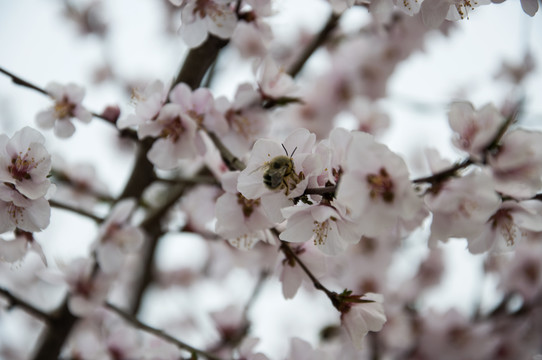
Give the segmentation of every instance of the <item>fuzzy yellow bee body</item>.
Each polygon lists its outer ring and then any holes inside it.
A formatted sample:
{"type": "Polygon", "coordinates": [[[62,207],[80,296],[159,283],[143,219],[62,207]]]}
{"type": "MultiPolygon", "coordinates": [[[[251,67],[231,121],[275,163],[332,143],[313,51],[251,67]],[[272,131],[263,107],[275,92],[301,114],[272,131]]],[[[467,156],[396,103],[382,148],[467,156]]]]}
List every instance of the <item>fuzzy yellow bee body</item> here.
{"type": "Polygon", "coordinates": [[[300,178],[298,174],[296,174],[295,169],[294,162],[292,157],[295,152],[295,148],[290,157],[285,149],[287,155],[280,155],[273,158],[268,162],[263,165],[264,171],[263,178],[263,182],[266,186],[268,188],[272,190],[281,189],[279,190],[285,189],[285,194],[288,195],[290,191],[294,189],[296,185],[300,182],[300,178]]]}

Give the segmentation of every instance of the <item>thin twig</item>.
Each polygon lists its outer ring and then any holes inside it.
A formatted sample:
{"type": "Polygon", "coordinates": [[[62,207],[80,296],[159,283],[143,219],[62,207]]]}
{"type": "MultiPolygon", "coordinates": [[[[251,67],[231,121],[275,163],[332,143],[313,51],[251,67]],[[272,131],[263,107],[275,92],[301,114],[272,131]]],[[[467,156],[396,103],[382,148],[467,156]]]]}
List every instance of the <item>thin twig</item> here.
{"type": "MultiPolygon", "coordinates": [[[[0,73],[3,73],[11,78],[12,82],[18,85],[29,88],[49,97],[51,96],[47,91],[42,88],[23,79],[4,69],[0,67],[0,73]]],[[[99,118],[116,127],[116,124],[112,123],[109,119],[95,112],[90,111],[93,117],[99,118]]]]}
{"type": "Polygon", "coordinates": [[[9,307],[16,306],[22,309],[32,316],[47,323],[50,322],[51,318],[48,314],[38,309],[32,305],[25,301],[19,298],[14,295],[9,291],[5,289],[0,287],[0,294],[7,298],[10,304],[9,303],[9,307]]]}
{"type": "Polygon", "coordinates": [[[306,47],[301,55],[292,66],[288,70],[288,74],[294,78],[302,69],[306,62],[319,47],[323,45],[328,38],[331,33],[337,26],[341,15],[339,14],[332,13],[323,28],[307,47],[306,47]]]}
{"type": "Polygon", "coordinates": [[[453,176],[460,170],[469,166],[474,163],[469,157],[461,162],[454,165],[449,168],[445,169],[430,176],[419,178],[411,181],[416,184],[423,183],[430,183],[432,184],[440,182],[449,178],[453,176]]]}
{"type": "Polygon", "coordinates": [[[10,77],[13,83],[32,89],[41,93],[48,96],[50,95],[43,89],[31,83],[26,81],[10,72],[0,67],[0,72],[10,77]]]}
{"type": "Polygon", "coordinates": [[[228,148],[225,146],[217,135],[211,132],[207,132],[216,147],[219,151],[221,155],[223,160],[230,170],[243,170],[247,167],[243,162],[230,152],[228,148]]]}
{"type": "MultiPolygon", "coordinates": [[[[312,273],[308,267],[304,264],[293,250],[292,250],[287,242],[281,241],[280,250],[284,253],[287,258],[293,258],[295,261],[301,268],[310,279],[313,283],[313,285],[316,289],[324,292],[330,300],[332,302],[333,306],[339,309],[340,301],[336,292],[331,291],[324,286],[312,273]]],[[[278,231],[275,229],[271,230],[276,234],[274,235],[278,235],[278,231]]]]}
{"type": "Polygon", "coordinates": [[[86,211],[72,207],[72,206],[58,202],[54,200],[49,200],[49,204],[53,207],[60,209],[66,210],[73,213],[86,217],[93,220],[97,223],[101,223],[105,220],[104,219],[86,211]]]}
{"type": "Polygon", "coordinates": [[[104,306],[118,315],[126,321],[137,328],[154,335],[166,341],[175,345],[181,349],[186,350],[194,354],[200,355],[205,357],[210,360],[220,360],[220,358],[214,355],[202,350],[193,347],[179,340],[159,329],[150,326],[143,323],[133,316],[114,305],[108,302],[104,304],[104,306]]]}

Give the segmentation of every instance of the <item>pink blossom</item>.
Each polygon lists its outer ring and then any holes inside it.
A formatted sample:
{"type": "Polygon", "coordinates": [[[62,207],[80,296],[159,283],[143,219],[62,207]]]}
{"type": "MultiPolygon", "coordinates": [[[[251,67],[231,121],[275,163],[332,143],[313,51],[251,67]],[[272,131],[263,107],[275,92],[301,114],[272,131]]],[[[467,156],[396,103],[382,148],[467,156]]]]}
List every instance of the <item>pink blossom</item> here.
{"type": "Polygon", "coordinates": [[[180,105],[169,103],[163,106],[155,120],[140,125],[139,132],[140,137],[153,136],[158,138],[154,143],[147,155],[150,161],[159,168],[165,170],[169,170],[178,166],[181,159],[189,158],[195,155],[196,151],[196,147],[194,142],[197,126],[190,116],[184,110],[180,105]]]}
{"type": "Polygon", "coordinates": [[[32,233],[21,231],[16,231],[15,234],[16,235],[15,239],[9,240],[0,239],[0,261],[11,263],[14,263],[22,260],[30,250],[38,255],[45,266],[47,266],[47,261],[44,253],[39,243],[33,237],[32,233]]]}
{"type": "Polygon", "coordinates": [[[32,200],[19,193],[11,184],[0,183],[0,233],[18,229],[29,232],[39,232],[48,226],[50,221],[50,215],[51,209],[48,201],[43,197],[32,200]]]}
{"type": "Polygon", "coordinates": [[[216,232],[221,236],[229,240],[230,244],[238,248],[246,250],[252,248],[257,241],[272,239],[264,230],[268,229],[274,225],[267,217],[262,207],[260,199],[247,199],[236,189],[239,172],[231,172],[223,175],[221,179],[223,188],[226,192],[216,200],[216,232]]]}
{"type": "Polygon", "coordinates": [[[350,110],[358,122],[357,129],[375,136],[379,135],[389,127],[390,121],[389,117],[385,112],[380,111],[378,107],[367,99],[362,97],[355,97],[350,103],[350,110]]]}
{"type": "MultiPolygon", "coordinates": [[[[131,114],[126,118],[122,118],[117,121],[117,126],[120,130],[131,126],[144,124],[156,118],[162,107],[165,103],[167,99],[169,88],[162,81],[157,80],[147,85],[143,92],[139,94],[135,89],[132,98],[137,102],[135,110],[135,114],[131,114]]],[[[145,137],[138,133],[139,137],[142,138],[145,137]]]]}
{"type": "Polygon", "coordinates": [[[297,92],[298,88],[291,76],[286,73],[284,69],[280,68],[272,58],[268,56],[264,60],[258,71],[258,82],[260,90],[264,97],[274,99],[278,99],[282,97],[287,97],[292,96],[297,92]]]}
{"type": "Polygon", "coordinates": [[[51,184],[47,177],[51,169],[51,158],[44,145],[45,141],[44,137],[37,131],[29,127],[26,127],[15,133],[10,140],[5,134],[0,135],[0,182],[12,184],[16,190],[26,197],[33,200],[45,196],[51,184]]]}
{"type": "Polygon", "coordinates": [[[374,141],[371,135],[360,132],[353,132],[351,141],[346,153],[344,168],[344,172],[340,178],[337,191],[337,202],[345,206],[353,221],[357,223],[361,232],[367,236],[379,236],[384,231],[395,228],[402,221],[413,219],[422,208],[421,201],[414,192],[408,176],[408,170],[404,161],[385,146],[374,141]]]}
{"type": "Polygon", "coordinates": [[[199,47],[207,38],[208,32],[220,38],[225,39],[229,38],[232,34],[237,23],[237,17],[231,5],[230,7],[231,0],[186,0],[181,11],[181,23],[180,34],[187,46],[191,48],[199,47]]]}
{"type": "MultiPolygon", "coordinates": [[[[297,263],[293,257],[284,257],[277,265],[277,270],[282,287],[282,292],[285,299],[289,299],[293,298],[302,284],[304,279],[306,282],[308,279],[305,273],[297,263]]],[[[297,256],[311,271],[313,275],[317,278],[323,277],[327,272],[326,258],[321,252],[316,250],[314,246],[309,243],[303,243],[296,246],[291,246],[291,249],[297,256]]]]}
{"type": "Polygon", "coordinates": [[[172,103],[179,104],[182,108],[198,125],[203,126],[208,130],[221,135],[225,133],[228,129],[228,125],[222,113],[221,113],[216,109],[213,96],[209,89],[199,88],[192,92],[188,85],[180,83],[171,90],[169,97],[172,103]]]}
{"type": "Polygon", "coordinates": [[[344,210],[341,211],[331,205],[317,204],[316,205],[296,206],[289,207],[282,210],[284,216],[288,221],[285,230],[279,235],[280,239],[290,242],[304,242],[309,240],[313,241],[315,246],[328,255],[336,255],[343,252],[350,245],[358,243],[361,237],[357,229],[357,225],[345,217],[344,210]]]}
{"type": "Polygon", "coordinates": [[[256,199],[261,198],[262,205],[269,219],[274,222],[281,222],[284,218],[280,212],[281,208],[293,205],[292,199],[303,194],[308,182],[308,177],[321,173],[321,164],[318,156],[311,153],[315,142],[315,136],[305,129],[300,129],[295,131],[286,138],[282,144],[276,141],[268,139],[260,139],[255,143],[247,166],[239,175],[237,189],[246,199],[256,199]],[[278,169],[269,169],[279,156],[282,160],[278,169]],[[287,148],[288,154],[283,150],[287,148]],[[268,186],[264,181],[269,181],[268,186]],[[267,175],[267,180],[263,177],[267,175]]]}
{"type": "Polygon", "coordinates": [[[469,16],[469,11],[473,11],[477,7],[481,5],[486,5],[490,3],[490,0],[424,0],[421,6],[422,17],[424,22],[428,27],[435,28],[439,27],[445,19],[453,21],[468,18],[469,16]]]}
{"type": "Polygon", "coordinates": [[[108,217],[101,226],[99,232],[99,237],[95,245],[96,249],[97,259],[101,269],[106,273],[114,273],[119,271],[122,265],[126,253],[134,251],[140,247],[144,239],[144,234],[141,229],[130,224],[129,220],[136,206],[135,200],[131,199],[125,199],[116,204],[108,217]]]}
{"type": "Polygon", "coordinates": [[[425,201],[433,216],[431,231],[430,244],[435,244],[437,240],[447,241],[450,237],[473,239],[481,234],[490,218],[499,208],[501,201],[495,191],[492,179],[487,172],[474,171],[462,177],[449,180],[442,184],[435,194],[429,194],[425,197],[425,201]]]}
{"type": "Polygon", "coordinates": [[[100,307],[106,299],[110,284],[110,281],[103,274],[99,274],[93,277],[93,270],[95,265],[93,261],[87,258],[78,258],[71,261],[68,265],[58,264],[64,275],[64,279],[70,289],[70,295],[68,305],[71,313],[77,316],[86,316],[90,314],[100,307]]]}
{"type": "Polygon", "coordinates": [[[366,334],[370,331],[377,332],[381,330],[387,319],[384,312],[384,308],[382,304],[383,300],[383,295],[372,293],[366,293],[360,300],[368,300],[372,302],[349,303],[347,309],[341,313],[341,321],[354,345],[359,351],[363,346],[363,340],[366,334]]]}
{"type": "Polygon", "coordinates": [[[530,131],[517,129],[505,134],[499,147],[496,153],[488,157],[488,162],[491,168],[495,182],[495,189],[513,197],[526,198],[533,196],[542,189],[542,145],[542,132],[530,131]]]}
{"type": "Polygon", "coordinates": [[[530,242],[524,241],[516,249],[515,255],[510,264],[504,269],[500,287],[508,293],[513,292],[519,293],[527,303],[538,300],[542,292],[542,264],[540,260],[542,257],[542,245],[538,242],[530,242]]]}
{"type": "Polygon", "coordinates": [[[479,110],[475,110],[471,103],[463,102],[456,102],[451,105],[449,115],[449,123],[451,128],[455,131],[453,142],[456,147],[469,153],[473,158],[478,160],[483,158],[483,153],[497,135],[500,128],[504,124],[505,120],[496,107],[489,103],[479,110]]]}
{"type": "Polygon", "coordinates": [[[477,237],[468,239],[468,248],[471,253],[479,253],[489,251],[496,253],[514,249],[518,243],[528,236],[526,234],[542,231],[542,224],[539,219],[542,214],[542,203],[538,200],[529,200],[521,202],[509,201],[503,202],[498,210],[491,216],[486,224],[482,233],[477,237]]]}
{"type": "Polygon", "coordinates": [[[236,155],[240,157],[247,153],[253,144],[257,139],[266,135],[269,127],[270,121],[267,111],[261,107],[261,96],[250,84],[245,83],[238,86],[233,103],[224,98],[217,99],[218,105],[222,110],[229,127],[228,132],[221,137],[223,143],[236,155]]]}
{"type": "Polygon", "coordinates": [[[81,105],[85,92],[83,88],[71,83],[64,86],[56,82],[52,82],[47,85],[45,89],[55,102],[55,106],[37,114],[36,119],[38,126],[44,129],[50,129],[54,127],[54,134],[61,138],[67,138],[73,135],[75,131],[75,127],[71,121],[74,117],[85,123],[89,123],[92,118],[92,114],[81,105]]]}

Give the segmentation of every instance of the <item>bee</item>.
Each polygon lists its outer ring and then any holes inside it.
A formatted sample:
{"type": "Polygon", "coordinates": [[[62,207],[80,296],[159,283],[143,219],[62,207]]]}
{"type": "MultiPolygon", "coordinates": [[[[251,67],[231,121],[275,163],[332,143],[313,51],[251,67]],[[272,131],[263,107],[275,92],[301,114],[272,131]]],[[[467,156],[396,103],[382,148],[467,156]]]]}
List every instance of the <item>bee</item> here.
{"type": "Polygon", "coordinates": [[[263,181],[267,188],[273,190],[280,189],[284,189],[287,196],[290,190],[294,189],[296,185],[300,182],[300,178],[297,173],[296,175],[294,163],[292,157],[297,149],[296,147],[290,156],[283,144],[282,146],[285,151],[286,155],[280,155],[275,157],[268,162],[265,163],[262,167],[264,168],[263,181]]]}

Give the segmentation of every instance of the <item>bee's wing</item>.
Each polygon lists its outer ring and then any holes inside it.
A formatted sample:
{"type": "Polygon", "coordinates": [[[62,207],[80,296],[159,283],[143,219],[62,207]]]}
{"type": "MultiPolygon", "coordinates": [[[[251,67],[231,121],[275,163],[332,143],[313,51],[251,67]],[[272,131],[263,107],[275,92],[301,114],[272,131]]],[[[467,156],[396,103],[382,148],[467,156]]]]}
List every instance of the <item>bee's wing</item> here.
{"type": "Polygon", "coordinates": [[[260,170],[268,167],[270,165],[267,162],[262,165],[258,167],[249,173],[252,174],[260,170]]]}

